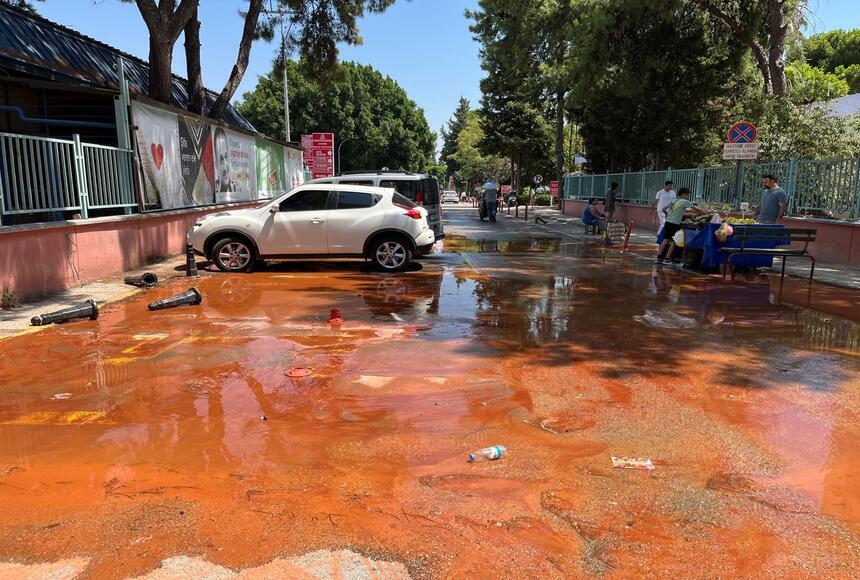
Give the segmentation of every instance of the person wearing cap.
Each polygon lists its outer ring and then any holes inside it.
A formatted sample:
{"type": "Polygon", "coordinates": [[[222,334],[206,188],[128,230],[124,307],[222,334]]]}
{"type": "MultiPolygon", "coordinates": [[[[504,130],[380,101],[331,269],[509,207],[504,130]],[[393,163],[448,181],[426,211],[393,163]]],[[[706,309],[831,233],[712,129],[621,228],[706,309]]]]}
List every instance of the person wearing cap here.
{"type": "Polygon", "coordinates": [[[667,180],[664,185],[664,188],[657,191],[652,208],[656,208],[656,211],[659,222],[658,233],[663,229],[666,222],[666,208],[670,206],[677,198],[676,192],[672,189],[674,184],[671,180],[667,180]]]}
{"type": "Polygon", "coordinates": [[[498,207],[498,187],[494,179],[490,177],[484,185],[484,198],[486,206],[487,216],[490,222],[496,222],[496,215],[498,207]]]}

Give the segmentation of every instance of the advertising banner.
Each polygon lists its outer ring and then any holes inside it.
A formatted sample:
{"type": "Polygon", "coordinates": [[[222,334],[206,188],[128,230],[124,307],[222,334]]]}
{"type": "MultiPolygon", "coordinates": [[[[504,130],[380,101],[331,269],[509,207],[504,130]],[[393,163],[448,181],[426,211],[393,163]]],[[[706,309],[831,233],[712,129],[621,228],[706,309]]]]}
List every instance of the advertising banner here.
{"type": "Polygon", "coordinates": [[[313,179],[321,177],[329,177],[334,175],[334,133],[314,133],[309,135],[302,135],[302,146],[304,150],[305,158],[308,164],[313,179]]]}
{"type": "Polygon", "coordinates": [[[215,176],[216,203],[247,201],[257,199],[257,191],[255,139],[246,135],[219,127],[214,127],[215,176]]]}
{"type": "Polygon", "coordinates": [[[289,147],[284,147],[284,155],[286,167],[286,177],[291,189],[300,185],[304,182],[304,175],[302,151],[289,147]]]}
{"type": "Polygon", "coordinates": [[[143,189],[143,202],[146,209],[160,208],[167,209],[192,206],[191,200],[184,197],[183,190],[182,168],[180,162],[178,120],[176,115],[161,109],[134,102],[132,108],[134,122],[138,129],[134,132],[138,150],[143,189]]]}
{"type": "Polygon", "coordinates": [[[203,121],[188,117],[179,116],[178,128],[181,169],[183,178],[183,194],[185,198],[191,200],[191,205],[207,205],[215,202],[215,181],[213,143],[211,126],[203,121]]]}
{"type": "Polygon", "coordinates": [[[559,193],[559,182],[557,181],[551,181],[550,184],[550,195],[553,197],[557,197],[559,193]]]}
{"type": "Polygon", "coordinates": [[[285,192],[290,189],[285,177],[284,150],[283,146],[256,139],[256,161],[257,195],[259,199],[269,198],[275,195],[285,192]]]}

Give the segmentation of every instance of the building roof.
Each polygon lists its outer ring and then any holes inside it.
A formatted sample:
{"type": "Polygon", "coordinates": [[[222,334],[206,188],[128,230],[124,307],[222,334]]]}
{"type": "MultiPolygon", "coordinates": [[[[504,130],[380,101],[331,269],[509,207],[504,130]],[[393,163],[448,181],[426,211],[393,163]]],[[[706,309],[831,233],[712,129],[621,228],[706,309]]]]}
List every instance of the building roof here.
{"type": "MultiPolygon", "coordinates": [[[[38,78],[90,87],[117,90],[118,85],[115,65],[118,56],[122,56],[125,63],[125,75],[132,93],[147,95],[149,66],[147,62],[40,16],[0,3],[0,69],[11,69],[38,78]]],[[[172,85],[172,105],[185,110],[188,103],[187,80],[173,74],[172,85]]],[[[238,112],[232,105],[228,105],[221,122],[249,131],[257,132],[253,125],[238,112]]],[[[214,104],[217,94],[207,89],[206,104],[208,108],[214,104]]]]}
{"type": "Polygon", "coordinates": [[[816,103],[812,105],[815,108],[824,108],[829,109],[829,115],[836,117],[844,117],[857,114],[860,114],[860,93],[857,93],[821,103],[816,103]]]}

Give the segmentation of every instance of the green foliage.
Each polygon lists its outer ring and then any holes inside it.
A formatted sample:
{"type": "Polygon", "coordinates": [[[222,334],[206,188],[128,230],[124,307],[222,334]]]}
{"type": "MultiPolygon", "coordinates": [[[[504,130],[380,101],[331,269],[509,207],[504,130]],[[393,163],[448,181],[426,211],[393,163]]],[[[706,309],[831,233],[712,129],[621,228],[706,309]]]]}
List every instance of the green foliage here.
{"type": "Polygon", "coordinates": [[[802,51],[806,60],[811,66],[830,72],[836,72],[837,68],[860,64],[860,28],[847,31],[839,29],[826,32],[809,37],[802,42],[802,51]]]}
{"type": "Polygon", "coordinates": [[[791,158],[802,159],[824,159],[854,157],[860,156],[860,132],[857,119],[847,118],[841,119],[830,116],[826,109],[797,106],[785,99],[760,99],[749,104],[744,118],[756,119],[759,131],[760,153],[758,162],[784,161],[791,158]]]}
{"type": "Polygon", "coordinates": [[[493,176],[498,177],[504,175],[509,168],[505,159],[498,156],[484,154],[479,146],[484,137],[484,133],[479,113],[475,111],[469,111],[465,125],[460,132],[456,151],[450,155],[449,159],[458,165],[458,169],[455,179],[460,182],[472,185],[493,176]]]}
{"type": "Polygon", "coordinates": [[[739,82],[743,78],[754,79],[755,69],[745,66],[745,50],[720,27],[711,22],[699,7],[676,0],[608,0],[583,3],[577,37],[578,50],[572,65],[577,81],[568,99],[580,124],[591,169],[596,171],[695,166],[721,146],[728,121],[726,113],[739,96],[750,89],[760,91],[759,81],[739,82]]]}
{"type": "Polygon", "coordinates": [[[480,10],[466,12],[473,22],[470,29],[481,46],[482,67],[488,74],[481,82],[482,95],[481,125],[485,135],[479,145],[485,154],[512,158],[527,173],[554,173],[552,151],[553,132],[550,120],[554,114],[549,105],[543,82],[547,78],[540,68],[549,56],[537,50],[542,46],[541,39],[548,32],[535,25],[543,21],[539,15],[540,2],[511,2],[507,0],[480,0],[480,10]]]}
{"type": "Polygon", "coordinates": [[[860,64],[855,64],[848,66],[837,66],[834,73],[843,79],[848,84],[849,90],[849,94],[853,94],[860,93],[860,64]]]}
{"type": "Polygon", "coordinates": [[[796,104],[807,104],[835,99],[847,95],[849,91],[849,84],[839,75],[827,72],[821,69],[813,67],[806,63],[796,63],[786,66],[786,74],[789,90],[789,99],[796,104]]]}
{"type": "Polygon", "coordinates": [[[552,197],[548,194],[539,194],[535,196],[535,200],[534,204],[537,206],[550,206],[552,202],[552,197]]]}
{"type": "MultiPolygon", "coordinates": [[[[423,112],[396,82],[368,66],[345,61],[330,82],[316,82],[305,73],[306,67],[290,61],[288,71],[290,98],[291,131],[295,135],[317,132],[334,132],[336,145],[342,143],[341,160],[343,170],[378,169],[382,167],[422,171],[433,165],[435,135],[430,129],[423,112]]],[[[268,74],[259,78],[256,88],[243,96],[243,101],[237,105],[240,112],[249,119],[259,131],[270,136],[283,135],[283,70],[277,66],[268,74]]]]}
{"type": "Polygon", "coordinates": [[[456,175],[460,168],[458,162],[451,157],[458,148],[458,141],[460,133],[467,123],[470,110],[470,104],[467,98],[460,97],[457,108],[453,114],[446,127],[442,127],[442,131],[443,144],[440,156],[440,161],[448,166],[448,176],[452,175],[456,175]]]}

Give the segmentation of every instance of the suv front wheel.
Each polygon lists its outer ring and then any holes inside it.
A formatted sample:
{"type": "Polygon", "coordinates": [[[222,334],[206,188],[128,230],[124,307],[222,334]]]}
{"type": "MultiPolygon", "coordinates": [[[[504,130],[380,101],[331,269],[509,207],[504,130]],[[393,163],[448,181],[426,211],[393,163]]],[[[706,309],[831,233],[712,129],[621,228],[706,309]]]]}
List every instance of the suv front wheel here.
{"type": "Polygon", "coordinates": [[[405,270],[411,262],[412,258],[412,252],[403,240],[396,236],[382,236],[373,242],[370,248],[370,258],[376,269],[386,272],[400,272],[405,270]]]}
{"type": "Polygon", "coordinates": [[[226,237],[217,242],[213,247],[212,252],[212,260],[219,269],[225,272],[245,272],[250,271],[255,259],[255,253],[253,247],[245,240],[238,237],[236,238],[226,237]]]}

